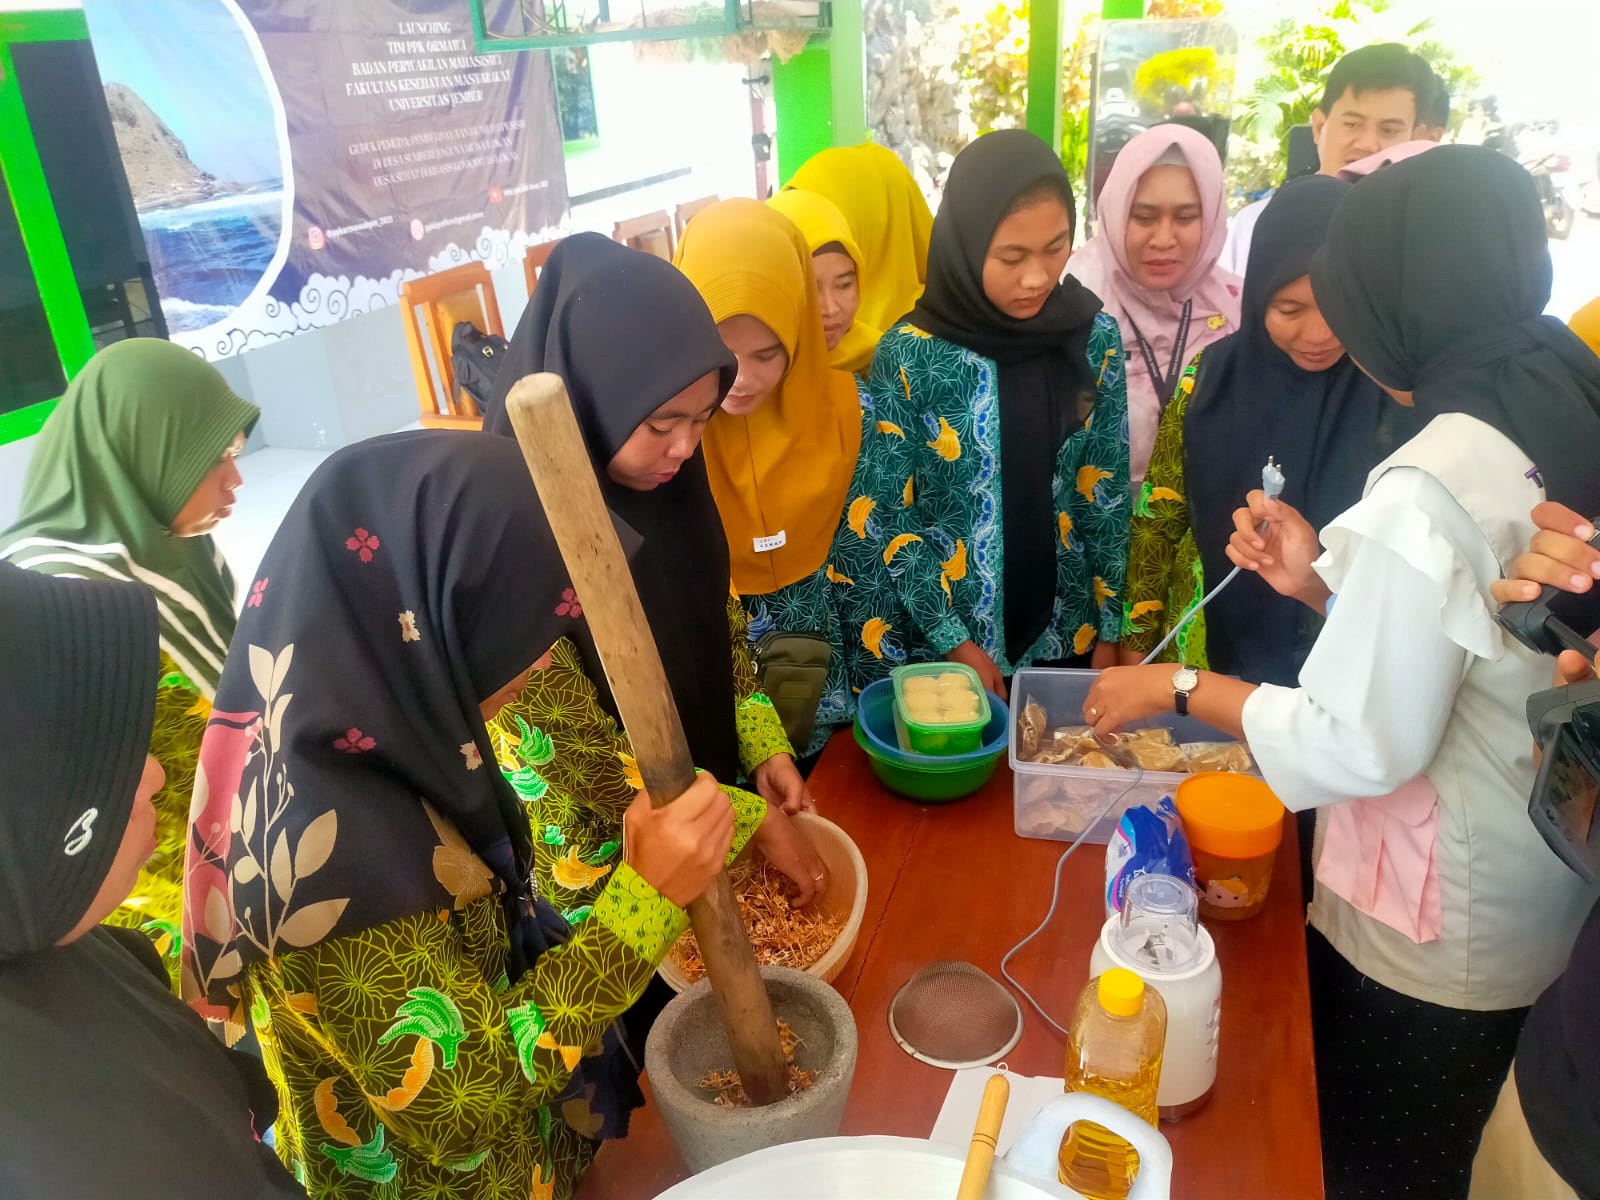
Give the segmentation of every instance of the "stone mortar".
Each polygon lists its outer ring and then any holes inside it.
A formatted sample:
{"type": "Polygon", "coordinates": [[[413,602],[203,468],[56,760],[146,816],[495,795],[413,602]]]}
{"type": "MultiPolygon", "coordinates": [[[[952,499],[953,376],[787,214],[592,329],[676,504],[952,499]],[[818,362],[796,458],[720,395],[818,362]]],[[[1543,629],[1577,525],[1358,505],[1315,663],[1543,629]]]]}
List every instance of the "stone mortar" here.
{"type": "Polygon", "coordinates": [[[760,1149],[789,1142],[837,1135],[856,1065],[858,1041],[853,1015],[839,994],[830,986],[796,969],[761,967],[775,1015],[789,1024],[801,1043],[795,1053],[795,1064],[815,1074],[812,1086],[771,1105],[753,1109],[716,1106],[697,1081],[709,1071],[733,1068],[731,1049],[708,981],[698,982],[669,1003],[656,1020],[646,1043],[645,1063],[655,1104],[687,1165],[696,1172],[760,1149]]]}

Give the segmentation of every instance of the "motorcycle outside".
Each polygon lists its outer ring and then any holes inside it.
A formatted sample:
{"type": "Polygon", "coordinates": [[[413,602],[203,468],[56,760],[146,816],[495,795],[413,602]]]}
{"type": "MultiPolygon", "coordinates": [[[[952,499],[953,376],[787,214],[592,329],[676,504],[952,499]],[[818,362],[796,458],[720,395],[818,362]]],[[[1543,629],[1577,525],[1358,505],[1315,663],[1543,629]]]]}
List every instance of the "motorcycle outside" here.
{"type": "Polygon", "coordinates": [[[1569,179],[1571,164],[1569,156],[1561,153],[1549,153],[1522,162],[1534,180],[1543,211],[1548,237],[1563,241],[1570,236],[1581,198],[1576,197],[1569,179]]]}

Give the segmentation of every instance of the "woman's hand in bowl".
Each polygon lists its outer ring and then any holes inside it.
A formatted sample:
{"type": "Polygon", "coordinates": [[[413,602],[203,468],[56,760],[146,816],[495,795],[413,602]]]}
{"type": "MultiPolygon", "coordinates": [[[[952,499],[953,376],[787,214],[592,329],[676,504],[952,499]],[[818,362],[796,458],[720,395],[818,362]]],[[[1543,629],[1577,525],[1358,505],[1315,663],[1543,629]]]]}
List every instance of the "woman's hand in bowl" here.
{"type": "Polygon", "coordinates": [[[761,854],[790,881],[792,892],[791,901],[795,907],[807,907],[820,901],[828,892],[827,866],[797,823],[780,808],[769,803],[767,815],[754,836],[754,844],[761,854]]]}

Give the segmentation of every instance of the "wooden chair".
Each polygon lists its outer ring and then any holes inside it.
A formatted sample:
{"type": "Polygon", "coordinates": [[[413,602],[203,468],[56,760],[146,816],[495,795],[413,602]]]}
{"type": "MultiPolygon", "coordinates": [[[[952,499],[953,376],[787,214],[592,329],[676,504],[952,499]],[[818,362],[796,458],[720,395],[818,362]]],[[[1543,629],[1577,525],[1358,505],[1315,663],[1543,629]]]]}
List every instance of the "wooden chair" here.
{"type": "Polygon", "coordinates": [[[670,261],[674,251],[673,228],[671,218],[664,209],[656,212],[617,222],[614,228],[613,239],[635,249],[651,253],[670,261]]]}
{"type": "Polygon", "coordinates": [[[675,211],[675,222],[677,238],[681,241],[686,227],[691,219],[706,208],[718,202],[719,198],[715,194],[678,204],[675,211]]]}
{"type": "Polygon", "coordinates": [[[534,245],[527,248],[523,260],[525,279],[530,300],[534,292],[538,278],[555,247],[560,244],[560,239],[548,242],[534,245]]]}
{"type": "Polygon", "coordinates": [[[470,321],[483,332],[504,336],[502,321],[489,270],[480,262],[473,262],[401,284],[400,293],[403,319],[421,410],[421,424],[427,428],[480,429],[483,417],[472,397],[456,387],[451,354],[451,334],[458,321],[470,321]]]}

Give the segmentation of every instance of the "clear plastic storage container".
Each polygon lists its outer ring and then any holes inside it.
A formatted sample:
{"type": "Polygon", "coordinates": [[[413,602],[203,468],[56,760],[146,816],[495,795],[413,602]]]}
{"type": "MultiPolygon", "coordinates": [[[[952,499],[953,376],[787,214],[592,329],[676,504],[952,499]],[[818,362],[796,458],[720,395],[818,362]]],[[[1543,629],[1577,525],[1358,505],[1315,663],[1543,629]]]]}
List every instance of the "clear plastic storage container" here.
{"type": "MultiPolygon", "coordinates": [[[[1083,724],[1083,706],[1098,672],[1088,670],[1027,668],[1017,671],[1011,686],[1012,733],[1008,759],[1014,775],[1014,829],[1020,837],[1072,842],[1089,829],[1085,842],[1108,844],[1124,811],[1135,806],[1154,808],[1163,797],[1174,795],[1179,784],[1190,776],[1186,773],[1146,771],[1140,782],[1118,801],[1135,774],[1126,770],[1033,763],[1018,759],[1016,721],[1029,698],[1045,708],[1050,728],[1083,724]],[[1112,808],[1097,820],[1097,815],[1109,802],[1112,808]]],[[[1166,726],[1179,744],[1238,741],[1194,718],[1168,713],[1128,725],[1129,730],[1166,726]]]]}
{"type": "Polygon", "coordinates": [[[939,662],[900,666],[892,671],[895,719],[902,749],[914,753],[939,756],[969,753],[980,749],[990,712],[987,694],[974,670],[962,664],[939,662]],[[971,715],[961,714],[919,720],[910,693],[918,687],[936,688],[938,679],[953,676],[961,681],[953,685],[946,679],[947,696],[951,694],[971,709],[971,715]]]}

